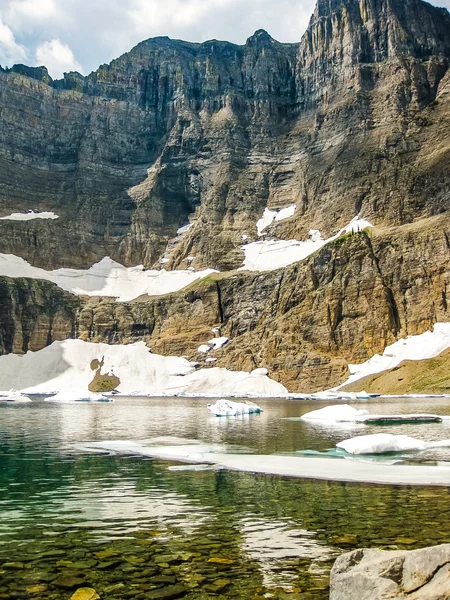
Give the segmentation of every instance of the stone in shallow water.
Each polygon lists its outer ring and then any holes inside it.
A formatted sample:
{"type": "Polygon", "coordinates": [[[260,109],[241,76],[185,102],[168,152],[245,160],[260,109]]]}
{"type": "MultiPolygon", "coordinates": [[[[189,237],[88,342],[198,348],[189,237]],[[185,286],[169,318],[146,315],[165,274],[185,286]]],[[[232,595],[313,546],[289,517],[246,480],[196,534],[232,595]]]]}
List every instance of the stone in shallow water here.
{"type": "Polygon", "coordinates": [[[46,584],[38,584],[34,585],[31,585],[26,588],[27,593],[31,595],[38,594],[42,593],[47,591],[48,587],[46,584]]]}
{"type": "Polygon", "coordinates": [[[212,563],[224,565],[229,565],[233,564],[234,560],[218,557],[213,557],[207,560],[208,563],[212,563]]]}
{"type": "Polygon", "coordinates": [[[66,576],[62,575],[53,582],[56,586],[68,589],[80,588],[87,583],[84,578],[76,576],[66,576]]]}
{"type": "Polygon", "coordinates": [[[20,562],[10,562],[8,563],[4,563],[2,566],[3,569],[8,569],[13,570],[20,569],[24,569],[25,567],[24,563],[20,562]]]}
{"type": "Polygon", "coordinates": [[[146,598],[149,600],[168,600],[178,598],[184,596],[189,590],[185,587],[181,585],[172,585],[164,588],[158,589],[147,593],[146,598]]]}
{"type": "Polygon", "coordinates": [[[90,588],[80,588],[72,595],[71,600],[100,600],[100,597],[94,589],[90,588]]]}

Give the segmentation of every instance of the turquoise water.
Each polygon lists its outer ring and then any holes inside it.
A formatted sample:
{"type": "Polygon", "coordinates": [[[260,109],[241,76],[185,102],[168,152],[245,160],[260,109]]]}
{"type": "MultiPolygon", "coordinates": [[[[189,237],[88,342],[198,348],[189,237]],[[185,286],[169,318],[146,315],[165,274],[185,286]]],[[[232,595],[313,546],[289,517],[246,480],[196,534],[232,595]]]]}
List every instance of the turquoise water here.
{"type": "MultiPolygon", "coordinates": [[[[323,405],[284,401],[261,401],[265,413],[244,419],[216,419],[205,410],[206,400],[121,398],[110,404],[54,404],[37,401],[30,405],[0,405],[0,600],[33,598],[68,600],[78,586],[94,587],[102,599],[183,597],[188,598],[296,598],[325,600],[328,596],[328,575],[334,559],[340,552],[363,546],[414,548],[450,541],[450,489],[370,486],[312,481],[211,470],[201,471],[173,470],[173,463],[132,456],[89,454],[80,448],[84,442],[122,439],[141,441],[157,436],[173,436],[226,444],[231,452],[290,453],[307,449],[324,451],[346,437],[381,430],[375,427],[325,428],[287,420],[323,405]]],[[[445,399],[371,402],[370,412],[450,412],[445,399]]],[[[441,424],[403,425],[388,430],[427,439],[450,438],[450,427],[441,424]]],[[[448,449],[414,455],[411,460],[430,462],[450,460],[448,449]]]]}

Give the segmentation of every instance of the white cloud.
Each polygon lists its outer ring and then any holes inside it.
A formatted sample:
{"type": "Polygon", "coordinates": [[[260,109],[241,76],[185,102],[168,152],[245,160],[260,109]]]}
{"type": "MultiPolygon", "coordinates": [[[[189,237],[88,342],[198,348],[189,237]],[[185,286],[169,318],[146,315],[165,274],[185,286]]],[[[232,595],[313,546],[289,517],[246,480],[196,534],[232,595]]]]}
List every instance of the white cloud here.
{"type": "Polygon", "coordinates": [[[0,65],[4,66],[11,66],[15,63],[27,62],[27,52],[25,47],[17,43],[13,33],[8,25],[4,24],[0,17],[0,65]]]}
{"type": "Polygon", "coordinates": [[[80,64],[75,58],[74,54],[67,44],[62,43],[59,39],[53,39],[53,40],[45,42],[37,47],[35,57],[35,61],[37,65],[45,65],[53,78],[61,78],[64,72],[75,71],[83,72],[82,66],[80,64]]]}
{"type": "MultiPolygon", "coordinates": [[[[46,62],[52,76],[59,76],[63,70],[79,69],[82,64],[84,72],[96,69],[99,64],[110,61],[146,38],[165,35],[175,38],[199,42],[215,38],[241,44],[258,29],[264,28],[276,39],[286,42],[299,41],[306,28],[317,0],[98,0],[0,0],[0,18],[7,30],[0,33],[0,60],[6,62],[1,36],[9,35],[7,59],[11,62],[11,56],[24,63],[26,55],[40,57],[39,63],[46,62]],[[54,45],[56,39],[59,43],[59,48],[54,45]]],[[[450,7],[450,0],[433,0],[433,4],[450,7]]]]}

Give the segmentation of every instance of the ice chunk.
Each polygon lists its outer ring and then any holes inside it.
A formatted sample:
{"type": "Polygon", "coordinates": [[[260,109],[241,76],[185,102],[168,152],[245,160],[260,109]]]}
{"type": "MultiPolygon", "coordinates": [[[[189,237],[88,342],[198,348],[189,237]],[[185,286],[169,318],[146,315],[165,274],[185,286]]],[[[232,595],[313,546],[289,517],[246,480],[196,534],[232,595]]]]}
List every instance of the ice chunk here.
{"type": "Polygon", "coordinates": [[[427,442],[404,435],[380,434],[372,434],[374,435],[359,436],[346,440],[337,444],[336,447],[342,449],[351,454],[357,455],[362,454],[380,454],[392,452],[397,452],[417,450],[425,450],[428,446],[427,442]]]}
{"type": "Polygon", "coordinates": [[[305,421],[321,421],[344,422],[357,422],[357,418],[369,414],[369,411],[362,409],[356,409],[348,405],[338,405],[334,406],[331,406],[318,410],[310,412],[302,416],[301,419],[305,421]]]}

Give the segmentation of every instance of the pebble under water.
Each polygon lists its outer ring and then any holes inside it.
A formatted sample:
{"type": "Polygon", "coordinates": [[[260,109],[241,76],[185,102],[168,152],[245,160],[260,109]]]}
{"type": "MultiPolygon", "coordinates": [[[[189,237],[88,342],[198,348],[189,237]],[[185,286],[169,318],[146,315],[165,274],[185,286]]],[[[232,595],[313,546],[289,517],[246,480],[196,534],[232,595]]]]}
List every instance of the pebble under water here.
{"type": "MultiPolygon", "coordinates": [[[[311,404],[276,400],[262,402],[264,415],[238,420],[212,418],[205,409],[206,400],[121,398],[110,404],[52,404],[36,400],[30,405],[0,407],[0,600],[18,599],[69,600],[79,587],[94,588],[102,600],[187,598],[200,600],[209,598],[258,599],[267,598],[317,600],[328,599],[329,571],[337,555],[357,547],[416,548],[450,541],[450,497],[448,488],[389,487],[310,481],[209,469],[201,470],[142,457],[86,453],[79,445],[85,442],[119,439],[142,441],[157,436],[174,436],[227,444],[232,452],[287,453],[308,449],[324,451],[346,437],[357,435],[362,431],[325,430],[299,422],[283,420],[312,410],[311,404]]],[[[421,412],[449,412],[444,400],[383,402],[383,412],[421,412]]],[[[421,426],[398,426],[395,432],[435,439],[450,437],[450,428],[437,424],[421,426]]],[[[442,453],[422,460],[448,460],[442,453]]],[[[370,412],[380,412],[380,401],[370,412]]]]}

